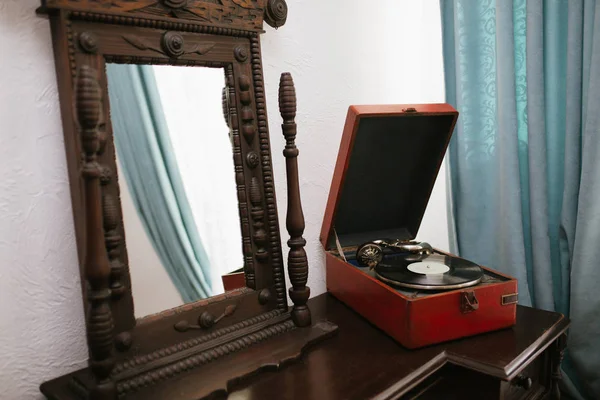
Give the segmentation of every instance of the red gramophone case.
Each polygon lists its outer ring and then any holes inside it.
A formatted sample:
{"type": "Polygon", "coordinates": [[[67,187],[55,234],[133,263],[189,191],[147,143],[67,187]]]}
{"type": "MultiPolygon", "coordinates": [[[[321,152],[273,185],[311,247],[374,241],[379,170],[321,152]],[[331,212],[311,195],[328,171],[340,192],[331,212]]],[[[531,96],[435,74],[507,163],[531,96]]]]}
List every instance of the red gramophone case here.
{"type": "MultiPolygon", "coordinates": [[[[357,246],[368,241],[386,238],[408,240],[415,238],[429,199],[459,113],[448,104],[350,106],[348,113],[333,178],[321,233],[321,241],[326,251],[327,287],[329,292],[408,348],[415,348],[512,326],[516,322],[517,279],[483,267],[484,277],[477,285],[461,289],[433,292],[391,286],[377,279],[371,269],[358,266],[355,256],[357,246]]],[[[428,238],[419,236],[418,240],[427,242],[428,238]]]]}

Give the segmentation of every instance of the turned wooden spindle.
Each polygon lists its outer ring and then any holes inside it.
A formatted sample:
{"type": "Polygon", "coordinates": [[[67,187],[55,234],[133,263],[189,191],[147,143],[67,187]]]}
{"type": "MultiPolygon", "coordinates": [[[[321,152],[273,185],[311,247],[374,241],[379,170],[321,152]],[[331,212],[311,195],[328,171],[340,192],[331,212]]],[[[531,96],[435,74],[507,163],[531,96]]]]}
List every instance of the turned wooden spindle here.
{"type": "Polygon", "coordinates": [[[123,239],[118,230],[119,226],[119,207],[113,196],[109,193],[107,187],[111,184],[112,178],[112,174],[110,168],[106,167],[102,167],[102,173],[100,179],[102,194],[102,209],[104,228],[105,245],[107,252],[111,269],[110,287],[112,299],[117,300],[121,298],[125,293],[126,289],[123,283],[123,277],[125,270],[125,265],[121,260],[121,247],[123,239]]]}
{"type": "Polygon", "coordinates": [[[283,121],[282,128],[286,143],[283,153],[286,159],[288,198],[288,205],[286,225],[290,238],[287,245],[291,248],[288,257],[288,271],[292,286],[289,290],[290,297],[294,304],[292,311],[292,319],[298,327],[305,327],[311,325],[311,316],[310,311],[306,303],[310,296],[310,288],[306,286],[308,275],[308,263],[305,248],[306,240],[302,237],[305,227],[305,223],[301,204],[297,158],[299,152],[295,144],[297,126],[295,122],[296,110],[296,95],[293,80],[290,73],[283,73],[280,80],[279,95],[279,107],[283,121]]]}
{"type": "Polygon", "coordinates": [[[84,182],[86,227],[86,238],[84,264],[85,278],[89,284],[89,308],[87,316],[87,333],[90,352],[90,367],[95,378],[95,387],[91,389],[90,398],[94,400],[114,400],[117,396],[115,383],[109,377],[114,366],[113,345],[114,341],[112,313],[110,306],[110,281],[111,269],[104,241],[102,192],[100,180],[103,171],[98,162],[98,153],[100,149],[100,137],[98,129],[102,99],[96,70],[84,64],[79,70],[76,89],[76,106],[84,156],[82,171],[84,182]]]}

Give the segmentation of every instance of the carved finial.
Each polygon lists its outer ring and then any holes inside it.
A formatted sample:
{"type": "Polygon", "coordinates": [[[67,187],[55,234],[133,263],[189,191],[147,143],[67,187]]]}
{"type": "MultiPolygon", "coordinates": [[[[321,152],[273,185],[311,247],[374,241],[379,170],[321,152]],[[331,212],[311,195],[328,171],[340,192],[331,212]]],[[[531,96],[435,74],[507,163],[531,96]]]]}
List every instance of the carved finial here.
{"type": "Polygon", "coordinates": [[[280,112],[283,119],[282,130],[286,140],[286,146],[283,152],[286,159],[288,194],[288,206],[286,224],[290,237],[288,244],[290,251],[288,257],[288,267],[290,279],[292,286],[289,291],[290,297],[294,303],[294,307],[292,311],[292,317],[297,326],[304,327],[311,325],[311,313],[306,303],[310,295],[310,289],[306,286],[308,277],[308,262],[305,250],[306,240],[302,237],[305,227],[305,223],[301,204],[297,158],[299,152],[295,144],[297,128],[295,121],[296,111],[296,95],[293,80],[290,73],[281,74],[279,93],[279,100],[280,112]]]}
{"type": "Polygon", "coordinates": [[[297,127],[295,122],[296,112],[296,93],[293,79],[290,73],[283,73],[280,78],[279,97],[279,105],[280,113],[283,119],[283,133],[286,140],[286,147],[284,151],[284,156],[289,157],[294,157],[298,156],[298,150],[295,144],[295,140],[297,131],[297,127]]]}
{"type": "Polygon", "coordinates": [[[280,78],[279,97],[279,103],[280,113],[285,123],[286,122],[293,122],[296,116],[297,105],[296,104],[296,93],[294,84],[293,79],[290,73],[283,73],[280,78]]]}
{"type": "Polygon", "coordinates": [[[266,23],[275,28],[281,27],[286,23],[288,12],[288,8],[287,4],[285,0],[268,0],[265,11],[264,20],[266,23]]]}

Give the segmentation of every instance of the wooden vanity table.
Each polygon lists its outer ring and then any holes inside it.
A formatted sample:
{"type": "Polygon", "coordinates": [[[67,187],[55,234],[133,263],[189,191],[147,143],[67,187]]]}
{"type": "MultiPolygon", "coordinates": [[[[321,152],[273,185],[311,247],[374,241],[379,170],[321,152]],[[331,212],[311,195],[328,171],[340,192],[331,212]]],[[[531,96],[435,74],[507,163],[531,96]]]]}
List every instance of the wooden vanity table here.
{"type": "Polygon", "coordinates": [[[308,302],[314,315],[325,316],[340,327],[339,333],[325,343],[315,346],[301,360],[276,373],[264,373],[248,381],[231,394],[229,399],[238,400],[277,399],[281,400],[302,399],[336,400],[395,399],[560,399],[558,384],[561,378],[560,367],[569,321],[560,314],[519,306],[517,313],[517,324],[511,328],[416,350],[405,349],[332,296],[324,293],[308,302]]]}
{"type": "MultiPolygon", "coordinates": [[[[328,293],[310,299],[309,304],[314,317],[326,319],[340,326],[338,334],[324,342],[315,345],[301,358],[276,371],[264,371],[230,386],[230,396],[221,395],[214,398],[227,398],[231,400],[298,399],[341,400],[388,399],[560,399],[558,385],[561,378],[560,368],[569,320],[560,314],[519,306],[517,314],[517,324],[511,328],[416,350],[407,350],[328,293]]],[[[177,398],[195,399],[203,372],[195,370],[162,384],[148,387],[136,393],[135,399],[155,400],[172,398],[172,388],[177,387],[177,398]]],[[[256,345],[245,355],[251,357],[265,355],[261,345],[256,345]]],[[[240,359],[230,357],[220,360],[234,370],[240,359]]],[[[286,351],[285,337],[275,338],[282,352],[286,351]]],[[[53,383],[58,387],[65,385],[58,380],[53,383]]]]}

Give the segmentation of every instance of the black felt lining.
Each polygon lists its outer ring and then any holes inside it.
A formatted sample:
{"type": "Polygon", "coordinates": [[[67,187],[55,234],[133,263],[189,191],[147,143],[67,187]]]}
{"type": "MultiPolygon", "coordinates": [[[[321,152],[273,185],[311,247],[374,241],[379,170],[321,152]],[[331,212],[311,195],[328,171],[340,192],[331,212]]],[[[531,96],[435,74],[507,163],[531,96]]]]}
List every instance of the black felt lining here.
{"type": "Polygon", "coordinates": [[[450,137],[454,114],[424,115],[389,117],[362,117],[359,123],[351,153],[348,167],[337,207],[334,226],[342,246],[348,246],[379,238],[411,239],[416,236],[428,202],[450,137]]]}

